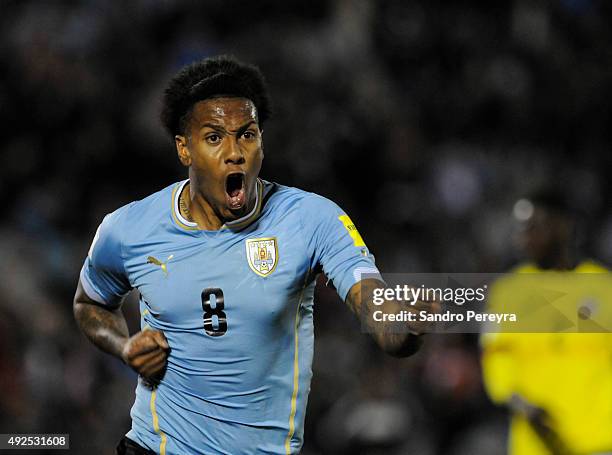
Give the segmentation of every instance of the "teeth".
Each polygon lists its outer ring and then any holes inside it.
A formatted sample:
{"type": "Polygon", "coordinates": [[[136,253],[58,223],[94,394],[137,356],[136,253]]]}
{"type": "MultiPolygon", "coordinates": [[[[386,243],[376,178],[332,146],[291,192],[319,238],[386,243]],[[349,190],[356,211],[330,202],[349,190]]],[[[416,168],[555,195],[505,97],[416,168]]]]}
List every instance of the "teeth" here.
{"type": "Polygon", "coordinates": [[[231,209],[240,209],[244,205],[245,199],[245,178],[244,174],[238,173],[234,173],[226,176],[226,191],[228,198],[228,204],[231,209]]]}

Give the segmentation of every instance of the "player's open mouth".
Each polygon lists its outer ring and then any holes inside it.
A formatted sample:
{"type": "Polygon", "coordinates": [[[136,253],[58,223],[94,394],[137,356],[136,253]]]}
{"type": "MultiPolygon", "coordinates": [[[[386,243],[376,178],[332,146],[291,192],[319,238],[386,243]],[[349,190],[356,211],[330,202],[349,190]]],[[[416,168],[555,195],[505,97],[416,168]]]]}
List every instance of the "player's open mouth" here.
{"type": "Polygon", "coordinates": [[[226,178],[226,191],[228,199],[228,204],[230,209],[234,210],[242,208],[245,204],[246,199],[245,192],[245,175],[241,173],[231,173],[226,178]]]}

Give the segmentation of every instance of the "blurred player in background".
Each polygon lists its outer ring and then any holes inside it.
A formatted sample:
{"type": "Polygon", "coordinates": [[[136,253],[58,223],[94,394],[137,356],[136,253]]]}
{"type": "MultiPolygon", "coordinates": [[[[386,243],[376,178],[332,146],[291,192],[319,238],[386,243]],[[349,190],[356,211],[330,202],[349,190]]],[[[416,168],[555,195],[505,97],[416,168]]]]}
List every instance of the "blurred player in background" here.
{"type": "MultiPolygon", "coordinates": [[[[140,374],[132,416],[132,428],[119,445],[118,453],[205,454],[230,453],[295,454],[301,447],[313,352],[313,297],[316,276],[323,271],[333,282],[342,300],[369,325],[373,290],[384,285],[380,278],[361,279],[363,273],[380,276],[366,245],[349,217],[334,203],[317,195],[259,179],[263,156],[262,129],[270,113],[267,90],[259,69],[223,57],[203,60],[184,68],[173,78],[165,92],[162,120],[175,143],[180,162],[188,168],[189,178],[108,214],[97,231],[80,276],[73,309],[80,328],[96,346],[123,360],[140,374]],[[130,337],[121,310],[122,297],[133,288],[140,292],[141,331],[130,337]]],[[[401,357],[415,352],[424,327],[415,322],[403,333],[388,333],[383,323],[370,326],[377,343],[388,352],[401,357]]],[[[432,307],[424,301],[412,310],[416,311],[432,307]]],[[[388,311],[400,309],[397,302],[388,302],[388,311]]]]}
{"type": "MultiPolygon", "coordinates": [[[[485,386],[492,400],[508,407],[511,414],[511,424],[509,438],[509,453],[516,455],[553,454],[591,454],[612,452],[612,337],[606,333],[553,333],[487,333],[481,339],[483,348],[482,361],[485,386]]],[[[520,246],[530,261],[514,269],[515,274],[537,274],[540,281],[561,273],[566,289],[571,289],[574,308],[580,307],[580,302],[590,299],[592,291],[577,274],[606,273],[606,269],[592,261],[579,259],[575,246],[576,217],[570,209],[563,192],[551,189],[542,189],[526,199],[522,199],[515,204],[515,215],[521,223],[520,246]]],[[[491,289],[489,306],[498,309],[506,302],[528,299],[526,287],[511,280],[503,279],[491,289]]],[[[608,295],[612,295],[612,286],[606,284],[608,295]]]]}

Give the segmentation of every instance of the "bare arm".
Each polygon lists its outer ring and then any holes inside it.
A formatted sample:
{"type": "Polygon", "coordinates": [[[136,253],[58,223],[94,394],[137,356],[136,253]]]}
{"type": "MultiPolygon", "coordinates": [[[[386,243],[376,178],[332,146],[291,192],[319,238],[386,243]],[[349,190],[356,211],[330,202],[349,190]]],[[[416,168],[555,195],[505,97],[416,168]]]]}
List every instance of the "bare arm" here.
{"type": "Polygon", "coordinates": [[[565,455],[570,453],[568,447],[560,437],[555,428],[556,424],[546,409],[542,408],[531,403],[518,394],[513,394],[508,403],[508,407],[513,414],[523,416],[527,421],[531,427],[541,440],[548,448],[553,455],[565,455]]]}
{"type": "Polygon", "coordinates": [[[417,313],[422,310],[433,312],[439,311],[438,304],[434,302],[418,302],[414,305],[405,305],[395,301],[386,301],[381,305],[375,305],[373,299],[374,289],[386,287],[385,283],[376,279],[365,279],[352,286],[347,297],[346,302],[351,309],[367,326],[368,331],[380,347],[386,352],[396,357],[405,357],[414,354],[422,344],[422,335],[426,329],[426,324],[417,322],[407,323],[405,330],[397,331],[397,323],[389,322],[378,322],[374,320],[373,313],[379,310],[385,313],[397,313],[402,310],[406,310],[417,313]]]}
{"type": "Polygon", "coordinates": [[[99,304],[88,297],[79,281],[74,300],[73,310],[75,318],[81,330],[93,344],[102,350],[114,356],[119,358],[144,377],[149,378],[155,377],[165,369],[169,348],[167,341],[162,332],[151,330],[141,331],[130,337],[125,319],[120,309],[110,309],[99,304]]]}
{"type": "Polygon", "coordinates": [[[80,279],[78,285],[74,299],[73,312],[79,327],[91,342],[104,351],[121,359],[123,348],[129,337],[126,321],[120,309],[112,309],[104,307],[91,299],[84,291],[80,279]]]}

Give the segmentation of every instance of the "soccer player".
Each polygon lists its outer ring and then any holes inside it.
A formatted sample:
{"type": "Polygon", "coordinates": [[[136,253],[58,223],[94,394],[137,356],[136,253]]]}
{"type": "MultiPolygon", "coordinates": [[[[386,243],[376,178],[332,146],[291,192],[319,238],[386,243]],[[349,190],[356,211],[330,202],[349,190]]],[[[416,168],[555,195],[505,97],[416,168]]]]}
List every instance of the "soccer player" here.
{"type": "MultiPolygon", "coordinates": [[[[263,159],[262,130],[270,112],[266,86],[258,69],[224,56],[197,62],[182,69],[170,82],[165,92],[162,119],[175,144],[180,162],[188,169],[188,179],[174,184],[142,200],[131,203],[106,216],[97,231],[84,264],[74,300],[74,312],[80,328],[96,346],[121,359],[140,374],[132,412],[132,427],[118,447],[118,453],[204,454],[294,454],[300,452],[313,353],[313,300],[315,277],[322,272],[330,278],[343,301],[364,320],[382,350],[400,357],[415,352],[425,326],[414,322],[402,333],[390,333],[386,325],[372,321],[374,289],[384,286],[370,252],[349,217],[334,203],[317,195],[258,178],[263,159]],[[130,337],[120,307],[123,296],[133,288],[140,292],[141,330],[130,337]]],[[[419,302],[412,311],[431,310],[435,303],[419,302]]],[[[390,300],[385,311],[400,310],[400,303],[390,300]]]]}
{"type": "MultiPolygon", "coordinates": [[[[550,333],[485,333],[481,340],[483,348],[482,363],[485,386],[492,400],[507,407],[512,415],[508,449],[510,454],[524,455],[612,453],[612,339],[608,333],[556,333],[552,330],[545,330],[550,333]]],[[[532,284],[537,280],[536,288],[549,294],[554,291],[566,299],[575,316],[591,310],[610,311],[603,308],[612,292],[612,286],[606,269],[592,261],[578,259],[574,246],[575,218],[562,191],[543,188],[515,205],[515,213],[522,223],[520,245],[531,261],[517,267],[512,274],[496,283],[490,292],[490,306],[497,309],[509,303],[511,308],[517,301],[536,306],[532,284]],[[593,275],[589,278],[581,274],[603,274],[603,286],[595,285],[601,281],[593,275]]],[[[548,316],[540,319],[540,324],[551,323],[550,313],[542,313],[548,316]]],[[[552,313],[553,326],[555,317],[552,313]]]]}

